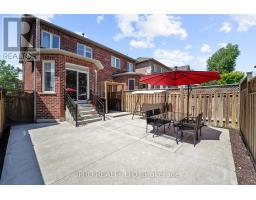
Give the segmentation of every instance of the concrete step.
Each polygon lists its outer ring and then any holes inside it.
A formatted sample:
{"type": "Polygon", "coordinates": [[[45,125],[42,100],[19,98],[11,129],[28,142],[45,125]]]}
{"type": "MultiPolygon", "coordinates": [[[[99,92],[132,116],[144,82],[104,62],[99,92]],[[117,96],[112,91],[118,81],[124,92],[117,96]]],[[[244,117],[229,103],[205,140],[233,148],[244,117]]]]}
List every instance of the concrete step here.
{"type": "Polygon", "coordinates": [[[90,105],[82,106],[78,105],[78,111],[89,111],[95,108],[93,107],[95,106],[90,105]]]}
{"type": "Polygon", "coordinates": [[[84,119],[98,118],[100,116],[96,113],[92,114],[88,114],[80,115],[79,118],[84,119]]]}
{"type": "Polygon", "coordinates": [[[102,119],[102,117],[96,117],[98,118],[94,118],[81,120],[78,121],[78,125],[83,125],[94,122],[99,121],[103,120],[102,119]]]}
{"type": "Polygon", "coordinates": [[[94,108],[90,110],[83,110],[78,112],[80,116],[81,115],[93,114],[97,114],[97,112],[94,108]]]}
{"type": "Polygon", "coordinates": [[[110,113],[112,112],[108,113],[107,112],[106,116],[112,118],[120,117],[128,115],[130,115],[130,113],[128,112],[114,112],[110,113]]]}
{"type": "Polygon", "coordinates": [[[94,105],[92,104],[86,103],[82,104],[80,103],[79,102],[78,107],[92,107],[94,105]]]}

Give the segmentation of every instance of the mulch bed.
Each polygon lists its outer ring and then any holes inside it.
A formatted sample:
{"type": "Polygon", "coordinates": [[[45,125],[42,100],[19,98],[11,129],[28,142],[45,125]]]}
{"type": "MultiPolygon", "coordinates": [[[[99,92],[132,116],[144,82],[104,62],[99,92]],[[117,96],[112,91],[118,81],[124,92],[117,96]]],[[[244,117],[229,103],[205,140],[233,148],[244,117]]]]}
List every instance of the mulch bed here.
{"type": "Polygon", "coordinates": [[[4,131],[2,136],[0,140],[0,180],[1,178],[2,170],[3,168],[4,160],[6,152],[6,150],[8,142],[10,132],[10,128],[8,126],[4,131]]]}
{"type": "Polygon", "coordinates": [[[235,165],[236,173],[238,184],[243,185],[256,185],[256,171],[253,165],[252,159],[251,159],[248,151],[244,143],[240,134],[239,130],[232,129],[231,128],[229,132],[230,134],[230,138],[233,156],[235,165]]]}

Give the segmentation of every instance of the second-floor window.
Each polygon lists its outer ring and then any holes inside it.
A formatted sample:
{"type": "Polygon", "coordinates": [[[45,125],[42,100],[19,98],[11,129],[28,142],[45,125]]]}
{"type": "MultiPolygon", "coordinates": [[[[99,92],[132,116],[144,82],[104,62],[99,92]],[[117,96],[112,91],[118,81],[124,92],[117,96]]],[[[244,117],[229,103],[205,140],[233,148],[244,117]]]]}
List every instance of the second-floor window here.
{"type": "Polygon", "coordinates": [[[127,65],[127,71],[129,72],[133,72],[133,64],[128,62],[127,65]]]}
{"type": "Polygon", "coordinates": [[[60,48],[60,36],[55,34],[44,31],[42,31],[41,40],[41,47],[44,48],[60,48]]]}
{"type": "Polygon", "coordinates": [[[93,53],[92,48],[82,44],[78,43],[77,44],[77,54],[82,55],[80,56],[84,56],[88,58],[93,58],[93,53]]]}
{"type": "Polygon", "coordinates": [[[119,58],[112,56],[111,57],[111,66],[116,68],[120,69],[120,64],[121,66],[120,59],[119,58]]]}
{"type": "Polygon", "coordinates": [[[155,73],[161,72],[160,71],[159,67],[155,64],[154,63],[152,69],[154,70],[151,70],[155,73]]]}

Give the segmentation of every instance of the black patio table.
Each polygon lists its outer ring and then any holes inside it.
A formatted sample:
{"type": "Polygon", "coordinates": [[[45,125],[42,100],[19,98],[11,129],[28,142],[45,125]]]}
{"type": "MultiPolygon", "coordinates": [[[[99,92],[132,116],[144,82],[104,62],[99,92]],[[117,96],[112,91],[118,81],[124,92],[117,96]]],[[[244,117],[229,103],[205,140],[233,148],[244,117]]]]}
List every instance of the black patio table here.
{"type": "Polygon", "coordinates": [[[156,123],[157,123],[161,122],[164,127],[164,134],[165,132],[165,124],[169,124],[168,128],[170,128],[172,122],[174,126],[181,124],[182,124],[182,123],[187,117],[187,113],[178,112],[168,111],[163,113],[155,115],[154,115],[148,118],[154,119],[152,120],[156,123]]]}

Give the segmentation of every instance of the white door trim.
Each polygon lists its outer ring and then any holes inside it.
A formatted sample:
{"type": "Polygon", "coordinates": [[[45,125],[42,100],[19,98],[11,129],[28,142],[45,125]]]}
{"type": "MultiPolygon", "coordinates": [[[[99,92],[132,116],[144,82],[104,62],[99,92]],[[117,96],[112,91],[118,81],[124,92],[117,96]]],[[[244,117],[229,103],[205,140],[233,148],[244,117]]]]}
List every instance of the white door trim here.
{"type": "Polygon", "coordinates": [[[135,78],[128,78],[128,90],[130,90],[130,88],[129,81],[132,80],[134,81],[134,89],[132,90],[135,90],[135,85],[136,83],[135,78]]]}
{"type": "MultiPolygon", "coordinates": [[[[74,71],[81,73],[86,73],[87,75],[87,101],[90,97],[89,94],[90,96],[89,89],[90,91],[89,82],[89,68],[85,66],[78,65],[70,63],[66,63],[65,66],[65,70],[69,70],[74,71]]],[[[77,72],[77,101],[78,99],[78,91],[79,93],[78,89],[79,85],[78,87],[78,80],[79,76],[77,72]]],[[[65,88],[66,86],[66,80],[65,82],[65,88]]]]}

